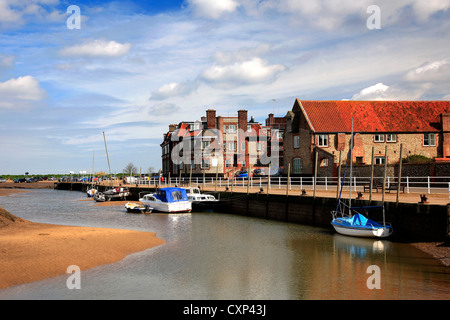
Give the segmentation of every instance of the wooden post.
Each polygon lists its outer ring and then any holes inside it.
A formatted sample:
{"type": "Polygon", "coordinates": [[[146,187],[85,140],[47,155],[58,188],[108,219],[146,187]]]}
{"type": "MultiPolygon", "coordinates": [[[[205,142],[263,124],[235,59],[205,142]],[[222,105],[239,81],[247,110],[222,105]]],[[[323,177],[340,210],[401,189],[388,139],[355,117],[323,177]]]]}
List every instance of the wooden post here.
{"type": "Polygon", "coordinates": [[[219,164],[217,159],[216,174],[215,188],[215,192],[217,192],[217,186],[218,176],[219,164]]]}
{"type": "Polygon", "coordinates": [[[313,190],[313,198],[315,199],[316,190],[316,186],[317,182],[316,183],[317,178],[317,174],[318,158],[318,153],[316,149],[315,154],[315,166],[314,173],[313,190]]]}
{"type": "Polygon", "coordinates": [[[190,164],[190,170],[189,183],[189,187],[191,187],[191,183],[192,173],[192,161],[190,164]]]}
{"type": "Polygon", "coordinates": [[[251,166],[252,168],[251,164],[250,164],[248,172],[247,187],[247,195],[249,194],[250,178],[251,170],[251,166]]]}
{"type": "Polygon", "coordinates": [[[290,172],[290,162],[288,165],[288,174],[287,178],[286,191],[286,195],[288,198],[289,194],[289,188],[290,172]]]}
{"type": "Polygon", "coordinates": [[[369,204],[372,200],[373,185],[374,167],[374,147],[372,147],[371,167],[371,174],[369,190],[369,204]]]}
{"type": "Polygon", "coordinates": [[[385,158],[384,175],[383,181],[382,194],[382,202],[384,205],[385,199],[385,195],[386,179],[387,163],[387,145],[385,148],[385,158]]]}
{"type": "Polygon", "coordinates": [[[338,199],[340,191],[340,187],[341,173],[341,159],[342,151],[339,151],[339,157],[338,172],[337,189],[336,199],[338,199]]]}
{"type": "Polygon", "coordinates": [[[402,162],[402,154],[403,144],[400,144],[399,166],[398,171],[397,187],[396,204],[398,207],[399,199],[399,193],[401,184],[401,180],[402,162]]]}

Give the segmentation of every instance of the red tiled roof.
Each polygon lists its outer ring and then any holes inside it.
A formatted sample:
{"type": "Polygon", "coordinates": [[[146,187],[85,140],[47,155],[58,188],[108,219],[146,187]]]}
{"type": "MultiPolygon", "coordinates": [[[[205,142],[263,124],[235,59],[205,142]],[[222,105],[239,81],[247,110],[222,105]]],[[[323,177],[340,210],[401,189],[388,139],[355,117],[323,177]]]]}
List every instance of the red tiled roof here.
{"type": "Polygon", "coordinates": [[[314,132],[351,132],[351,121],[353,116],[354,122],[354,132],[437,132],[441,130],[441,113],[450,113],[450,101],[305,101],[297,99],[296,103],[300,103],[314,132]]]}

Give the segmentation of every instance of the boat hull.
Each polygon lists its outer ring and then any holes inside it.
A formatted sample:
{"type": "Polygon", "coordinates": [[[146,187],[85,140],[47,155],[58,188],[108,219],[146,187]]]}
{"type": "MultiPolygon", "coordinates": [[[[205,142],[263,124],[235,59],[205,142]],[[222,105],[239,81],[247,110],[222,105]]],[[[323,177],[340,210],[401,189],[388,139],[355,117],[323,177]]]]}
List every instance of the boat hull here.
{"type": "Polygon", "coordinates": [[[175,213],[188,213],[192,211],[192,206],[190,202],[186,201],[184,201],[169,203],[153,201],[146,201],[142,199],[139,200],[144,204],[150,205],[153,209],[154,212],[175,213]]]}
{"type": "Polygon", "coordinates": [[[331,223],[336,231],[337,232],[344,235],[357,237],[380,238],[385,238],[390,236],[393,232],[393,228],[388,226],[384,227],[380,227],[372,228],[348,226],[332,221],[334,222],[331,223]]]}

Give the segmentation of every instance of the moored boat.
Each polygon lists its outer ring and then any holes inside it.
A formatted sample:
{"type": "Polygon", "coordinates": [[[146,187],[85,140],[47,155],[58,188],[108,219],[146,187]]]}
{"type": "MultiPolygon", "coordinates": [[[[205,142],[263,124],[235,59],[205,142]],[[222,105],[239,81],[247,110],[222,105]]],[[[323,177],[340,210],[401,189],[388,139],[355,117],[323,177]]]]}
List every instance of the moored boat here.
{"type": "Polygon", "coordinates": [[[141,195],[139,201],[145,205],[149,205],[155,211],[170,213],[178,213],[191,212],[192,208],[192,204],[188,199],[186,189],[180,188],[162,188],[157,190],[157,192],[152,194],[144,194],[141,198],[141,195]]]}
{"type": "Polygon", "coordinates": [[[186,188],[188,199],[191,203],[192,205],[192,209],[195,211],[210,211],[214,210],[214,209],[219,202],[213,195],[203,193],[203,195],[200,191],[199,188],[186,188]]]}
{"type": "Polygon", "coordinates": [[[353,120],[352,118],[351,137],[349,151],[347,158],[347,165],[350,161],[350,180],[348,206],[341,200],[342,191],[345,179],[345,173],[342,182],[337,206],[335,211],[331,211],[332,219],[331,223],[333,227],[338,233],[349,236],[362,237],[370,237],[383,238],[388,237],[393,234],[393,229],[391,225],[385,221],[385,212],[384,205],[382,206],[352,207],[351,201],[352,181],[352,150],[354,145],[353,140],[354,140],[353,131],[353,120]],[[383,223],[378,223],[369,219],[360,212],[364,211],[373,210],[376,209],[381,209],[383,216],[383,223]]]}
{"type": "Polygon", "coordinates": [[[122,200],[126,199],[127,196],[131,195],[129,189],[120,187],[116,187],[103,192],[99,192],[95,193],[93,197],[95,201],[100,202],[115,200],[122,200]]]}
{"type": "Polygon", "coordinates": [[[128,213],[151,213],[153,209],[148,205],[144,205],[133,203],[127,202],[129,203],[125,204],[125,207],[128,213]]]}

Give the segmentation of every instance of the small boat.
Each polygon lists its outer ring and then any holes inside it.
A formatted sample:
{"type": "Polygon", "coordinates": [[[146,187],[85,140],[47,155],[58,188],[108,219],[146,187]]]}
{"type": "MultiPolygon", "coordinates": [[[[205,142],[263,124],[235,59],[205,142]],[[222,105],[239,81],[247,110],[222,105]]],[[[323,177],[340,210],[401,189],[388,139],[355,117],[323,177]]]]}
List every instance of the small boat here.
{"type": "Polygon", "coordinates": [[[350,183],[348,205],[347,205],[341,200],[342,191],[345,179],[345,173],[342,182],[337,206],[335,211],[331,211],[332,219],[331,223],[336,232],[347,236],[364,237],[370,237],[383,238],[388,237],[394,232],[391,224],[385,222],[385,212],[384,205],[382,206],[352,207],[351,201],[352,181],[352,153],[354,136],[353,133],[353,120],[352,118],[351,137],[349,151],[347,158],[347,165],[350,161],[350,183]],[[374,210],[377,209],[381,209],[383,216],[383,223],[378,223],[369,219],[361,213],[363,211],[374,210]]]}
{"type": "Polygon", "coordinates": [[[133,203],[127,202],[129,203],[125,204],[125,207],[128,213],[151,213],[153,209],[148,205],[144,205],[133,203]]]}
{"type": "Polygon", "coordinates": [[[186,189],[182,188],[162,188],[157,190],[157,192],[152,194],[146,194],[141,197],[141,194],[139,201],[145,205],[149,205],[155,211],[170,213],[175,213],[192,212],[192,204],[188,199],[186,189]]]}
{"type": "Polygon", "coordinates": [[[192,204],[192,209],[195,211],[212,211],[219,202],[213,195],[207,194],[202,194],[199,189],[200,188],[186,188],[188,197],[188,199],[192,204]]]}
{"type": "MultiPolygon", "coordinates": [[[[334,228],[338,233],[350,236],[363,237],[371,237],[384,238],[390,236],[393,232],[392,226],[388,223],[384,223],[382,224],[366,218],[363,214],[357,213],[351,215],[339,217],[334,218],[331,223],[334,228]]],[[[375,209],[382,209],[384,213],[384,206],[372,206],[370,207],[352,207],[350,211],[356,212],[357,210],[368,209],[372,210],[375,209]]]]}
{"type": "Polygon", "coordinates": [[[122,200],[126,198],[127,196],[131,195],[129,189],[120,187],[116,187],[111,189],[104,192],[99,192],[95,193],[93,197],[95,201],[100,202],[115,200],[122,200]]]}
{"type": "Polygon", "coordinates": [[[88,189],[87,192],[87,196],[90,197],[94,197],[95,194],[98,193],[98,190],[94,188],[90,188],[92,189],[88,189]]]}

